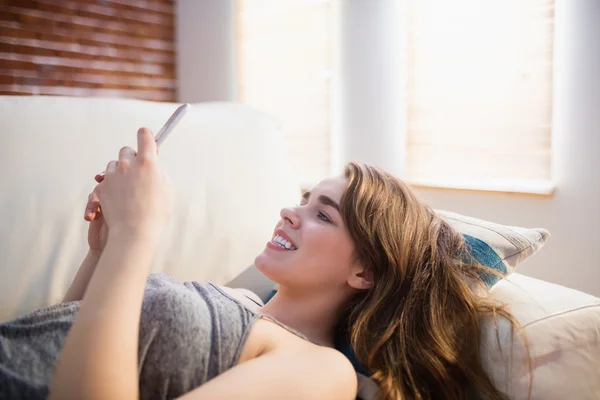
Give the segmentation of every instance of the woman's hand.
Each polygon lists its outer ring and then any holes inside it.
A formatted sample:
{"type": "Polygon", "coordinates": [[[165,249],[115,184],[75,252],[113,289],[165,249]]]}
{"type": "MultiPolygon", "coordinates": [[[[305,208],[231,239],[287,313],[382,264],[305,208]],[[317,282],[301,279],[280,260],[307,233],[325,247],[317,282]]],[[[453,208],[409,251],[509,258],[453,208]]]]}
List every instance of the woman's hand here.
{"type": "Polygon", "coordinates": [[[121,148],[118,161],[112,161],[107,165],[105,177],[96,187],[90,196],[84,217],[91,222],[88,238],[89,246],[102,250],[105,245],[108,231],[129,235],[146,235],[157,238],[162,232],[171,214],[173,200],[171,184],[166,176],[160,169],[157,162],[157,149],[155,141],[150,130],[142,127],[138,132],[138,153],[128,147],[121,148]]]}
{"type": "Polygon", "coordinates": [[[95,255],[99,256],[105,248],[108,237],[108,226],[103,217],[99,201],[95,192],[93,192],[88,196],[88,201],[84,215],[84,219],[89,222],[88,233],[88,241],[90,252],[95,255]]]}

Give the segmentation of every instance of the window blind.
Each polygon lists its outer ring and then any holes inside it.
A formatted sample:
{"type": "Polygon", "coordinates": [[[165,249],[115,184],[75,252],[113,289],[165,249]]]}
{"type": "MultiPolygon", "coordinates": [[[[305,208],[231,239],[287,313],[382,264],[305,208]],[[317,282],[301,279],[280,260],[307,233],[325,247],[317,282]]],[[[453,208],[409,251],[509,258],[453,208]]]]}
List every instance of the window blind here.
{"type": "Polygon", "coordinates": [[[305,0],[238,0],[236,4],[237,10],[237,86],[239,100],[272,116],[280,122],[290,163],[305,186],[309,186],[329,175],[330,171],[330,77],[332,52],[331,3],[327,1],[305,0]]]}
{"type": "Polygon", "coordinates": [[[481,189],[544,192],[551,190],[551,139],[554,1],[550,0],[456,0],[451,1],[409,0],[408,64],[407,181],[421,185],[481,189]]]}

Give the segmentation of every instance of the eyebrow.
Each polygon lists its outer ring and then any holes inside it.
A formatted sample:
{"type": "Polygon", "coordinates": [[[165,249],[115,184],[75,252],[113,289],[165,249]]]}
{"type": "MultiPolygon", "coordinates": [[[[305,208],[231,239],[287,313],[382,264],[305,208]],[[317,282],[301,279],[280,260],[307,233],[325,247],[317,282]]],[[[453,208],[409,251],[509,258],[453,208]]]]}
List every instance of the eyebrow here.
{"type": "MultiPolygon", "coordinates": [[[[329,197],[325,195],[321,195],[317,198],[322,204],[330,206],[334,208],[339,212],[340,212],[339,204],[329,197]]],[[[303,199],[308,201],[311,195],[311,191],[307,191],[302,195],[303,199]]]]}

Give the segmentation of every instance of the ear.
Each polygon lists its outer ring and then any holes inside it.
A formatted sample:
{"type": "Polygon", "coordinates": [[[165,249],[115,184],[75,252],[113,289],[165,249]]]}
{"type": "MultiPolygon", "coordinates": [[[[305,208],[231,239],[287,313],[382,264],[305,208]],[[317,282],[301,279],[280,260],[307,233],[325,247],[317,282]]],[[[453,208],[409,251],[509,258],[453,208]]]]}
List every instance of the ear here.
{"type": "Polygon", "coordinates": [[[357,266],[351,269],[351,273],[347,281],[348,285],[353,288],[360,290],[363,290],[371,288],[374,280],[372,271],[361,266],[357,266]]]}

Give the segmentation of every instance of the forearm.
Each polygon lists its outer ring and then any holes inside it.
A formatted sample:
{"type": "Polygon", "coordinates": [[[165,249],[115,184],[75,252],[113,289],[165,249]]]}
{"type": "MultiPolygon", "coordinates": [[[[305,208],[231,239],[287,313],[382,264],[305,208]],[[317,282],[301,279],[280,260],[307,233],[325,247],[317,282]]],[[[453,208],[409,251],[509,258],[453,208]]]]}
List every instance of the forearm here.
{"type": "Polygon", "coordinates": [[[138,388],[137,365],[139,318],[146,278],[154,255],[155,241],[129,235],[116,235],[110,237],[87,288],[78,314],[65,343],[51,387],[50,398],[58,399],[69,398],[83,399],[92,397],[96,399],[135,398],[139,397],[138,388]]]}
{"type": "Polygon", "coordinates": [[[63,302],[79,301],[83,299],[86,289],[93,274],[100,257],[101,253],[94,252],[90,250],[82,262],[78,270],[76,275],[62,301],[63,302]]]}

